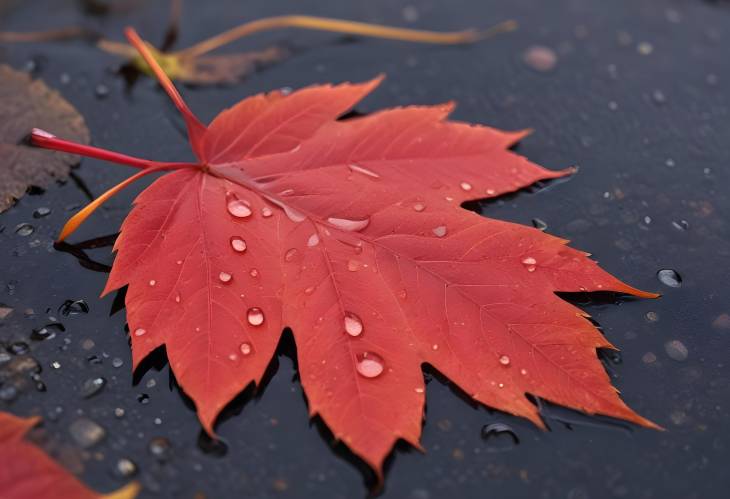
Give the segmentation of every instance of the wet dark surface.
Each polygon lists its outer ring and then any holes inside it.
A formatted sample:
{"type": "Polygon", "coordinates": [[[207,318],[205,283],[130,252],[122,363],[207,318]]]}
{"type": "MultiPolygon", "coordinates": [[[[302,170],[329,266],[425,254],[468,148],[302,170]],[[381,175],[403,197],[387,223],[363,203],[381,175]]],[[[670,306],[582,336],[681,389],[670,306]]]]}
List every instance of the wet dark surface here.
{"type": "MultiPolygon", "coordinates": [[[[728,194],[730,175],[730,5],[725,2],[651,0],[610,2],[600,0],[570,1],[329,2],[312,0],[287,4],[229,1],[185,2],[179,46],[186,46],[242,20],[292,11],[427,28],[454,29],[515,18],[521,24],[518,32],[469,47],[447,48],[367,40],[345,43],[336,35],[288,31],[259,36],[237,47],[261,48],[268,42],[287,42],[304,51],[234,87],[183,89],[190,106],[206,120],[245,95],[279,87],[367,79],[384,70],[390,78],[357,109],[362,112],[395,105],[459,101],[455,118],[507,128],[533,127],[536,133],[519,146],[519,152],[551,168],[580,164],[580,172],[569,180],[480,206],[484,214],[529,225],[536,218],[547,224],[548,232],[571,239],[576,247],[592,252],[605,268],[637,287],[662,292],[661,300],[615,300],[611,297],[571,297],[584,305],[622,354],[603,356],[614,383],[632,408],[667,428],[666,433],[639,429],[550,407],[543,410],[552,431],[545,433],[518,419],[472,406],[437,376],[427,386],[428,407],[422,442],[427,454],[399,447],[389,464],[384,497],[421,499],[446,497],[627,498],[719,498],[727,495],[730,436],[730,316],[728,194]],[[552,48],[558,59],[552,71],[539,72],[522,61],[525,51],[536,44],[552,48]]],[[[226,411],[217,428],[224,444],[203,439],[191,405],[172,384],[163,354],[156,357],[132,378],[124,312],[111,296],[99,299],[111,260],[110,237],[88,244],[83,253],[55,251],[52,242],[66,218],[88,198],[83,185],[95,195],[130,174],[129,169],[85,159],[72,180],[26,198],[0,217],[0,308],[14,309],[0,324],[0,408],[20,415],[41,414],[46,419],[39,437],[46,449],[96,490],[111,491],[134,475],[146,488],[140,497],[296,497],[365,497],[368,476],[342,447],[330,448],[331,437],[320,424],[308,422],[305,400],[296,376],[294,343],[286,336],[265,387],[255,398],[245,393],[226,411]]],[[[94,144],[154,159],[184,160],[190,157],[171,104],[149,79],[141,79],[129,92],[113,69],[120,61],[80,42],[0,47],[0,61],[20,69],[29,67],[76,106],[87,120],[94,144]],[[109,94],[97,95],[101,83],[109,94]]],[[[155,1],[124,13],[99,18],[84,15],[77,1],[13,2],[0,18],[1,30],[36,30],[80,23],[120,40],[122,26],[132,24],[153,42],[163,39],[167,2],[155,1]]],[[[140,184],[109,201],[73,238],[74,242],[115,234],[140,184]]]]}

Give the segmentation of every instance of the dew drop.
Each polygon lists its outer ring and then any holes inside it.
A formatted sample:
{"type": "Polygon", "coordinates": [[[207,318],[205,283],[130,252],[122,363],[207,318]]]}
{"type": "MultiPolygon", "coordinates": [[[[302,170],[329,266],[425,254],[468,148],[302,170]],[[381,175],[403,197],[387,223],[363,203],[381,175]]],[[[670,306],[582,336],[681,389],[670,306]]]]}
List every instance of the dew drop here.
{"type": "Polygon", "coordinates": [[[384,370],[384,366],[382,358],[376,354],[368,352],[358,355],[356,367],[357,372],[362,376],[366,378],[374,378],[380,375],[384,370]]]}
{"type": "Polygon", "coordinates": [[[218,276],[220,281],[224,283],[227,283],[231,281],[233,276],[229,273],[222,271],[221,271],[218,276]]]}
{"type": "Polygon", "coordinates": [[[256,277],[260,274],[259,273],[257,269],[253,268],[254,269],[251,269],[249,273],[251,277],[256,277]]]}
{"type": "Polygon", "coordinates": [[[320,237],[316,234],[312,234],[309,238],[307,242],[307,246],[310,247],[314,247],[318,245],[320,241],[320,237]]]}
{"type": "Polygon", "coordinates": [[[296,248],[290,248],[292,249],[287,250],[284,256],[284,258],[286,262],[290,262],[296,258],[299,252],[296,248]]]}
{"type": "Polygon", "coordinates": [[[244,355],[248,355],[251,353],[252,349],[251,345],[246,342],[241,344],[239,348],[242,354],[244,355]]]}
{"type": "Polygon", "coordinates": [[[682,279],[680,275],[675,270],[671,269],[662,269],[657,272],[657,277],[660,282],[665,285],[671,287],[677,288],[681,286],[682,279]]]}
{"type": "Polygon", "coordinates": [[[510,364],[510,358],[506,355],[502,355],[499,359],[500,364],[507,366],[510,364]]]}
{"type": "Polygon", "coordinates": [[[181,297],[179,293],[175,295],[175,301],[176,303],[180,303],[181,301],[181,297]]]}
{"type": "Polygon", "coordinates": [[[284,204],[282,207],[285,213],[290,220],[296,223],[299,223],[306,219],[306,216],[300,212],[284,204]]]}
{"type": "Polygon", "coordinates": [[[424,388],[420,387],[416,387],[418,388],[415,388],[415,392],[420,394],[424,393],[424,388]]]}
{"type": "Polygon", "coordinates": [[[425,210],[425,205],[422,203],[415,203],[413,206],[414,211],[419,212],[421,212],[425,210]]]}
{"type": "Polygon", "coordinates": [[[237,361],[238,359],[238,355],[234,353],[230,353],[228,357],[230,361],[237,361]]]}
{"type": "Polygon", "coordinates": [[[146,330],[142,328],[138,328],[134,331],[134,335],[137,337],[143,336],[146,332],[146,330]]]}
{"type": "Polygon", "coordinates": [[[305,295],[311,295],[315,290],[315,288],[313,287],[307,287],[304,291],[305,295]]]}
{"type": "Polygon", "coordinates": [[[522,262],[525,265],[535,265],[537,262],[535,258],[531,257],[527,257],[523,259],[522,262]]]}
{"type": "Polygon", "coordinates": [[[255,326],[259,326],[263,324],[265,319],[263,311],[257,307],[251,307],[247,312],[247,319],[250,325],[255,326]]]}
{"type": "Polygon", "coordinates": [[[435,351],[439,349],[439,345],[437,344],[433,344],[431,349],[435,351]]]}
{"type": "Polygon", "coordinates": [[[349,167],[351,171],[363,174],[364,175],[374,178],[380,178],[380,175],[370,170],[355,164],[350,164],[349,167]]]}
{"type": "Polygon", "coordinates": [[[362,230],[369,225],[369,219],[357,220],[339,218],[333,217],[329,217],[327,220],[329,223],[343,230],[350,231],[358,231],[362,230]]]}
{"type": "Polygon", "coordinates": [[[344,324],[345,332],[349,335],[353,337],[357,337],[361,335],[364,329],[363,324],[360,318],[355,314],[351,312],[345,312],[344,320],[344,324]]]}
{"type": "Polygon", "coordinates": [[[445,225],[441,225],[432,229],[433,234],[438,237],[443,237],[447,234],[447,229],[445,225]]]}
{"type": "Polygon", "coordinates": [[[154,280],[155,279],[149,281],[149,286],[155,286],[157,282],[158,281],[154,280]]]}
{"type": "Polygon", "coordinates": [[[487,189],[486,192],[486,194],[491,196],[497,193],[496,192],[494,189],[487,189]]]}
{"type": "Polygon", "coordinates": [[[232,249],[237,252],[242,253],[246,251],[247,247],[246,241],[241,238],[236,236],[232,236],[234,237],[231,237],[230,242],[232,249]]]}
{"type": "Polygon", "coordinates": [[[472,186],[470,183],[466,182],[461,182],[460,186],[462,190],[467,191],[467,192],[471,190],[472,190],[472,186]]]}
{"type": "Polygon", "coordinates": [[[264,206],[261,210],[261,213],[264,218],[267,218],[272,216],[273,215],[273,211],[268,206],[264,206]]]}
{"type": "Polygon", "coordinates": [[[227,203],[227,209],[229,213],[233,216],[237,218],[244,218],[249,217],[252,213],[248,203],[244,201],[239,199],[232,194],[228,196],[227,203]]]}

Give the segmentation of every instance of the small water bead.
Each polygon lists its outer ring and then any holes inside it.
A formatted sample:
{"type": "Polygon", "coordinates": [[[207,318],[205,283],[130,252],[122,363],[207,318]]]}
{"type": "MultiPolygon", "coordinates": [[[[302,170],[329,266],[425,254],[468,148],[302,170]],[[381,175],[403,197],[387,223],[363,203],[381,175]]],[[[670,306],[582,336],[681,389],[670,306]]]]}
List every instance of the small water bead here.
{"type": "Polygon", "coordinates": [[[179,293],[175,295],[175,301],[176,303],[180,303],[181,301],[181,297],[179,293]]]}
{"type": "Polygon", "coordinates": [[[317,246],[320,242],[320,237],[316,234],[312,234],[309,238],[307,242],[307,246],[309,247],[313,247],[317,246]]]}
{"type": "Polygon", "coordinates": [[[350,164],[349,167],[351,171],[355,172],[374,178],[380,178],[380,175],[375,172],[355,164],[350,164]]]}
{"type": "Polygon", "coordinates": [[[363,229],[368,226],[370,220],[368,219],[357,220],[353,219],[346,219],[333,217],[329,217],[327,220],[329,223],[343,230],[350,231],[359,231],[363,229]]]}
{"type": "Polygon", "coordinates": [[[432,346],[432,350],[435,351],[437,351],[439,349],[439,345],[437,344],[433,344],[432,346]]]}
{"type": "Polygon", "coordinates": [[[220,281],[224,283],[227,283],[231,281],[233,276],[229,273],[227,272],[221,271],[218,276],[220,281]]]}
{"type": "Polygon", "coordinates": [[[433,229],[432,230],[433,234],[438,237],[443,237],[445,236],[447,232],[447,228],[444,224],[433,229]]]}
{"type": "Polygon", "coordinates": [[[259,326],[263,324],[265,319],[263,311],[257,307],[251,307],[247,312],[247,320],[251,326],[259,326]]]}
{"type": "Polygon", "coordinates": [[[315,287],[307,287],[304,291],[305,295],[310,295],[315,291],[315,287]]]}
{"type": "Polygon", "coordinates": [[[261,213],[264,218],[267,218],[272,216],[273,215],[273,211],[268,207],[266,206],[261,209],[261,213]]]}
{"type": "Polygon", "coordinates": [[[134,331],[134,335],[137,337],[144,336],[142,335],[146,334],[146,330],[142,328],[138,328],[134,331]]]}
{"type": "Polygon", "coordinates": [[[25,223],[21,223],[16,226],[15,230],[16,234],[21,235],[19,236],[25,237],[30,235],[34,232],[34,228],[31,224],[25,223]]]}
{"type": "Polygon", "coordinates": [[[671,287],[677,288],[681,286],[682,280],[680,275],[675,270],[669,269],[662,269],[657,272],[657,277],[660,282],[665,285],[671,287]]]}
{"type": "Polygon", "coordinates": [[[527,257],[522,260],[522,262],[523,264],[528,265],[535,265],[537,262],[535,258],[531,257],[527,257]]]}
{"type": "Polygon", "coordinates": [[[496,191],[493,189],[488,189],[484,192],[486,192],[486,194],[491,196],[496,194],[496,191]]]}
{"type": "Polygon", "coordinates": [[[107,383],[106,379],[102,377],[98,377],[96,378],[87,379],[83,384],[81,388],[81,393],[82,397],[86,398],[90,398],[96,395],[101,392],[107,383]]]}
{"type": "Polygon", "coordinates": [[[243,355],[248,355],[252,352],[252,348],[250,344],[248,343],[242,343],[240,346],[240,350],[243,355]]]}
{"type": "Polygon", "coordinates": [[[245,218],[249,217],[253,213],[248,203],[230,194],[227,201],[227,209],[229,213],[233,216],[237,218],[245,218]]]}
{"type": "Polygon", "coordinates": [[[413,206],[414,211],[419,212],[421,212],[425,210],[425,205],[422,203],[415,203],[413,206]]]}
{"type": "Polygon", "coordinates": [[[349,335],[353,337],[357,337],[361,335],[364,329],[363,324],[360,318],[355,314],[351,312],[345,312],[344,320],[344,324],[345,332],[349,335]]]}
{"type": "Polygon", "coordinates": [[[362,376],[366,378],[374,378],[380,375],[384,370],[384,364],[382,358],[376,354],[368,352],[366,352],[358,356],[356,367],[357,372],[362,376]]]}
{"type": "Polygon", "coordinates": [[[292,248],[288,250],[287,250],[284,256],[284,258],[286,262],[290,262],[294,260],[298,255],[299,253],[297,249],[296,248],[292,248]]]}
{"type": "Polygon", "coordinates": [[[153,279],[154,280],[150,280],[148,284],[153,287],[156,285],[157,281],[153,279]]]}
{"type": "Polygon", "coordinates": [[[254,269],[251,269],[249,273],[251,277],[256,277],[260,274],[259,273],[257,269],[253,268],[254,269]]]}
{"type": "Polygon", "coordinates": [[[236,236],[230,237],[230,244],[233,250],[237,252],[242,253],[246,251],[247,247],[245,240],[236,236]]]}
{"type": "Polygon", "coordinates": [[[230,361],[234,361],[234,362],[238,360],[238,355],[234,353],[230,353],[228,357],[230,361]]]}
{"type": "Polygon", "coordinates": [[[36,218],[42,218],[50,214],[51,213],[51,209],[46,207],[38,207],[33,213],[33,217],[36,218]]]}
{"type": "Polygon", "coordinates": [[[502,355],[499,359],[500,364],[507,366],[510,364],[510,358],[506,355],[502,355]]]}
{"type": "Polygon", "coordinates": [[[424,388],[420,387],[416,387],[418,388],[415,388],[415,392],[420,394],[424,393],[424,388]]]}
{"type": "Polygon", "coordinates": [[[281,206],[287,216],[292,222],[299,223],[305,220],[307,216],[285,204],[281,206]]]}
{"type": "Polygon", "coordinates": [[[470,183],[466,182],[461,182],[460,186],[462,190],[467,191],[467,192],[471,190],[472,190],[472,186],[470,183]]]}

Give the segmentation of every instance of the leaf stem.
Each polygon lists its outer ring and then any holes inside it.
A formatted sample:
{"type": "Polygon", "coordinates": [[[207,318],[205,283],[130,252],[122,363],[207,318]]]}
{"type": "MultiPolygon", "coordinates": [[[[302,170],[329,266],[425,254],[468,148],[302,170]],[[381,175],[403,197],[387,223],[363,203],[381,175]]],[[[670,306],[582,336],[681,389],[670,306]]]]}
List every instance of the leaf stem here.
{"type": "Polygon", "coordinates": [[[34,145],[44,148],[83,156],[98,159],[142,169],[155,168],[177,169],[197,166],[196,164],[190,163],[179,163],[161,162],[139,158],[108,150],[61,139],[41,129],[33,128],[31,135],[31,140],[34,145]]]}
{"type": "Polygon", "coordinates": [[[88,204],[68,220],[64,226],[58,239],[58,242],[62,242],[70,235],[98,208],[111,197],[132,183],[146,175],[166,170],[172,169],[171,167],[165,165],[147,168],[141,171],[119,183],[108,190],[88,204]]]}
{"type": "Polygon", "coordinates": [[[236,40],[254,33],[275,29],[294,27],[298,28],[342,33],[422,43],[449,44],[471,43],[500,33],[514,30],[518,24],[512,20],[505,21],[485,30],[480,31],[475,29],[453,32],[439,32],[399,28],[352,21],[301,15],[290,15],[265,18],[246,23],[177,52],[180,57],[187,58],[197,57],[236,40]]]}
{"type": "Polygon", "coordinates": [[[139,36],[133,28],[129,27],[124,30],[126,36],[152,70],[160,84],[166,92],[182,115],[187,125],[188,135],[194,153],[200,158],[202,154],[202,138],[207,128],[202,124],[189,108],[186,104],[170,79],[158,63],[149,47],[139,36]]]}

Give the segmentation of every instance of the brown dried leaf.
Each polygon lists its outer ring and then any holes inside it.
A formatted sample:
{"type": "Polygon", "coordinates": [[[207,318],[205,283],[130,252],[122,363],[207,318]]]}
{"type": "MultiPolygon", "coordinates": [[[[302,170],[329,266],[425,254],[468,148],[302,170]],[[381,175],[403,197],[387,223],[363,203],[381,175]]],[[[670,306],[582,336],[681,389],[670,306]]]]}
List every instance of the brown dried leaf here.
{"type": "Polygon", "coordinates": [[[25,139],[34,126],[41,126],[77,140],[85,144],[89,142],[89,133],[83,118],[74,107],[57,92],[48,88],[42,80],[34,80],[24,72],[17,71],[6,65],[0,65],[0,115],[2,119],[0,123],[0,212],[6,210],[32,186],[45,187],[54,180],[65,178],[71,166],[79,162],[78,156],[63,153],[42,151],[24,144],[25,139]]]}

